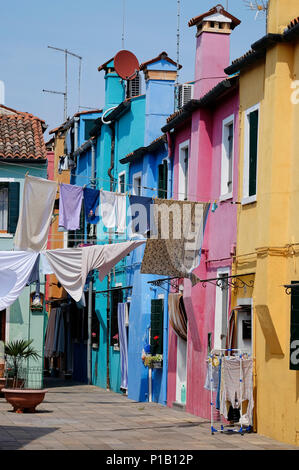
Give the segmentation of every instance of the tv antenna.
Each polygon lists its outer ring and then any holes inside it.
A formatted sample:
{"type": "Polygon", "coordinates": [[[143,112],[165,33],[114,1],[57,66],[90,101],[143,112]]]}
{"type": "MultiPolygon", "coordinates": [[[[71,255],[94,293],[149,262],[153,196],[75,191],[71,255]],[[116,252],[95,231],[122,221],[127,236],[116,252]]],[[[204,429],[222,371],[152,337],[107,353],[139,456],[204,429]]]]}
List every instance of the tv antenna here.
{"type": "Polygon", "coordinates": [[[63,92],[51,90],[45,90],[44,88],[42,92],[59,94],[64,96],[64,121],[68,120],[67,119],[67,111],[68,89],[68,55],[70,55],[79,59],[79,67],[78,90],[78,111],[80,108],[80,99],[81,79],[82,57],[72,52],[67,49],[63,49],[51,46],[48,46],[48,48],[53,49],[57,51],[62,52],[65,54],[65,91],[63,92]]]}
{"type": "Polygon", "coordinates": [[[243,0],[244,3],[247,8],[253,11],[256,11],[255,20],[258,18],[259,14],[263,13],[267,13],[268,9],[268,0],[243,0]]]}
{"type": "Polygon", "coordinates": [[[181,11],[181,7],[180,0],[177,0],[177,72],[175,90],[175,112],[177,108],[178,110],[179,96],[179,70],[180,50],[180,25],[181,11]]]}
{"type": "Polygon", "coordinates": [[[124,51],[125,45],[125,16],[126,0],[123,0],[123,17],[122,34],[122,48],[124,51]]]}

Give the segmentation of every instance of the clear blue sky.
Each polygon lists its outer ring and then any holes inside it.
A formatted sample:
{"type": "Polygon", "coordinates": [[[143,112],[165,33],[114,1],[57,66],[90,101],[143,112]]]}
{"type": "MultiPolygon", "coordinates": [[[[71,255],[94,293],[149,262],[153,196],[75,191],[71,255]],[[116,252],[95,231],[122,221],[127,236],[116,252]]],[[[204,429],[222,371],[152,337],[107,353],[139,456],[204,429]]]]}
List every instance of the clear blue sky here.
{"type": "MultiPolygon", "coordinates": [[[[45,2],[38,0],[9,0],[1,3],[0,79],[5,82],[5,104],[16,109],[33,113],[46,121],[49,130],[55,127],[63,121],[63,96],[42,93],[42,89],[64,91],[64,54],[48,49],[49,45],[69,50],[83,57],[81,88],[81,106],[92,107],[102,107],[104,100],[104,72],[97,72],[97,67],[112,57],[122,48],[123,0],[52,0],[45,2]]],[[[177,10],[177,0],[126,0],[125,35],[125,49],[131,50],[141,62],[147,61],[165,50],[171,58],[176,59],[177,10]]],[[[208,10],[221,1],[213,0],[181,0],[181,35],[180,62],[183,66],[180,75],[180,82],[190,81],[194,78],[195,28],[188,28],[188,20],[208,10]]],[[[244,6],[243,0],[229,0],[229,12],[238,17],[243,23],[231,34],[231,60],[245,53],[253,42],[265,34],[265,15],[263,14],[255,21],[255,14],[244,6]]],[[[73,115],[78,109],[78,59],[69,57],[69,92],[68,115],[73,115]]],[[[222,5],[226,8],[226,0],[222,0],[222,5]]]]}

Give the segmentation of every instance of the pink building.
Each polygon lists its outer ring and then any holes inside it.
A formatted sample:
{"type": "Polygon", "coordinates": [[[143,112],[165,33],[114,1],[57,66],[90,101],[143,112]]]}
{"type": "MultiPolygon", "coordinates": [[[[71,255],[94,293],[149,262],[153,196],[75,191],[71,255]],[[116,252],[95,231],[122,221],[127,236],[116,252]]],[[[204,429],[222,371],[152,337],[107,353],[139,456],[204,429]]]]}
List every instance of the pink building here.
{"type": "MultiPolygon", "coordinates": [[[[196,53],[193,98],[177,112],[168,118],[167,123],[162,130],[170,134],[173,145],[174,173],[173,178],[173,198],[205,202],[212,202],[206,225],[200,265],[194,272],[203,280],[220,278],[231,275],[232,257],[235,248],[237,224],[237,206],[232,203],[237,201],[238,187],[238,152],[239,142],[238,115],[239,109],[238,76],[227,77],[223,71],[230,64],[230,33],[241,22],[226,11],[220,4],[208,12],[190,20],[189,26],[196,26],[196,53]],[[213,204],[217,200],[217,209],[213,204]]],[[[188,320],[188,341],[183,341],[169,326],[168,387],[167,405],[181,404],[181,391],[183,384],[187,388],[185,411],[207,418],[210,414],[210,392],[204,389],[207,368],[206,359],[210,348],[220,349],[226,347],[226,333],[228,314],[230,310],[229,290],[216,286],[215,281],[206,283],[201,282],[192,288],[189,280],[184,280],[184,299],[188,320]]]]}

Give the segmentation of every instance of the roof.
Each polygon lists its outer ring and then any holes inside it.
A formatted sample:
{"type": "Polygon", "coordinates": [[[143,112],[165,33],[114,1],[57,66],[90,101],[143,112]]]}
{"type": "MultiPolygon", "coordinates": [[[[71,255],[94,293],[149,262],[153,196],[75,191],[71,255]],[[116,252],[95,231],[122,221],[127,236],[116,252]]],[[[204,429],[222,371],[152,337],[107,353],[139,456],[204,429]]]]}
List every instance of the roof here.
{"type": "Polygon", "coordinates": [[[29,113],[17,112],[13,113],[0,115],[0,159],[36,160],[47,160],[47,152],[43,135],[43,129],[42,125],[43,121],[29,113]]]}
{"type": "Polygon", "coordinates": [[[110,62],[115,58],[113,56],[112,58],[108,60],[103,64],[98,67],[98,71],[105,70],[107,69],[107,66],[109,63],[110,62]]]}
{"type": "Polygon", "coordinates": [[[53,134],[56,133],[61,130],[66,130],[70,127],[73,122],[75,117],[78,117],[82,115],[96,113],[102,113],[103,111],[103,109],[90,109],[92,110],[83,111],[75,113],[72,118],[70,118],[59,126],[49,131],[49,134],[53,134]]]}
{"type": "Polygon", "coordinates": [[[191,19],[188,23],[189,27],[191,27],[198,24],[199,23],[206,17],[214,14],[219,13],[231,20],[232,26],[232,30],[242,22],[225,10],[223,6],[220,4],[218,4],[207,12],[204,13],[198,16],[191,19]]]}
{"type": "Polygon", "coordinates": [[[163,135],[156,139],[147,146],[145,147],[140,147],[134,151],[127,155],[122,159],[119,161],[123,164],[128,163],[135,161],[143,156],[147,153],[151,153],[157,150],[160,146],[164,145],[167,141],[167,137],[165,133],[163,135]]]}
{"type": "MultiPolygon", "coordinates": [[[[177,66],[177,62],[173,61],[170,57],[169,59],[167,52],[163,51],[156,57],[148,61],[141,64],[140,66],[140,70],[144,70],[147,66],[158,61],[163,60],[164,60],[176,66],[177,66]]],[[[179,69],[183,68],[181,67],[183,66],[179,64],[179,69]]]]}
{"type": "Polygon", "coordinates": [[[172,129],[176,128],[183,122],[190,118],[193,112],[198,109],[212,106],[218,103],[220,99],[222,99],[225,97],[237,88],[239,80],[239,75],[235,75],[220,82],[200,99],[192,99],[185,104],[182,108],[167,118],[167,124],[161,128],[162,132],[168,132],[172,129]]]}

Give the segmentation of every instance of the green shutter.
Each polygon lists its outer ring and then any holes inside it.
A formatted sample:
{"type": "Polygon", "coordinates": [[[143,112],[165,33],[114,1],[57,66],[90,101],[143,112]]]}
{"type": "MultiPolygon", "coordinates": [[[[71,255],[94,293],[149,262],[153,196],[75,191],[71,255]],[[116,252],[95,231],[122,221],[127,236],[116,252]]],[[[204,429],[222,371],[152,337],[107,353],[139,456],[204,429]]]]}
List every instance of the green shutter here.
{"type": "Polygon", "coordinates": [[[151,354],[155,355],[158,354],[163,354],[163,321],[164,303],[164,299],[152,299],[151,302],[151,354]],[[153,338],[158,336],[158,340],[153,338]]]}
{"type": "Polygon", "coordinates": [[[119,345],[119,340],[120,339],[116,340],[112,338],[117,334],[118,334],[118,303],[122,303],[123,301],[123,290],[121,289],[116,289],[111,291],[111,302],[110,306],[111,314],[110,319],[111,317],[110,324],[110,345],[113,346],[113,345],[118,343],[119,345]]]}
{"type": "MultiPolygon", "coordinates": [[[[291,299],[291,309],[290,342],[290,370],[299,370],[299,288],[292,288],[291,299]],[[295,343],[296,347],[292,347],[295,343]],[[294,358],[291,356],[295,356],[294,358]]],[[[298,281],[292,281],[294,282],[298,283],[298,281]]]]}
{"type": "Polygon", "coordinates": [[[8,192],[8,233],[12,233],[13,234],[15,233],[18,221],[19,213],[19,201],[20,189],[20,185],[19,183],[13,182],[14,183],[9,183],[8,192]]]}
{"type": "Polygon", "coordinates": [[[91,130],[95,127],[95,120],[93,119],[86,119],[85,121],[84,119],[85,127],[85,140],[88,140],[90,138],[90,134],[91,130]]]}
{"type": "Polygon", "coordinates": [[[250,128],[249,137],[249,196],[252,196],[256,194],[257,189],[256,184],[257,186],[257,161],[258,139],[258,122],[259,114],[258,110],[257,110],[249,114],[249,124],[250,128]]]}
{"type": "Polygon", "coordinates": [[[167,161],[164,160],[163,163],[158,166],[158,197],[161,198],[167,198],[167,188],[168,170],[167,161]]]}

